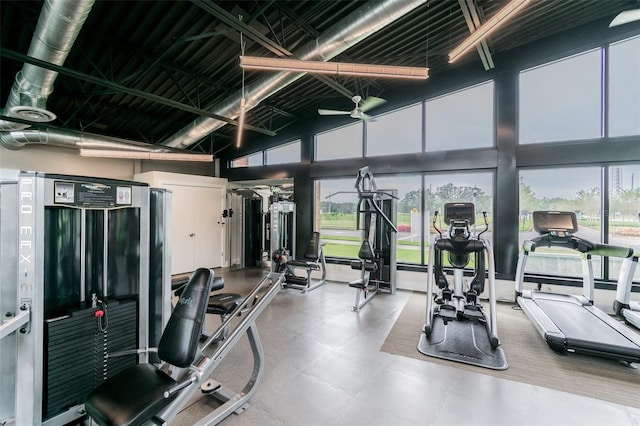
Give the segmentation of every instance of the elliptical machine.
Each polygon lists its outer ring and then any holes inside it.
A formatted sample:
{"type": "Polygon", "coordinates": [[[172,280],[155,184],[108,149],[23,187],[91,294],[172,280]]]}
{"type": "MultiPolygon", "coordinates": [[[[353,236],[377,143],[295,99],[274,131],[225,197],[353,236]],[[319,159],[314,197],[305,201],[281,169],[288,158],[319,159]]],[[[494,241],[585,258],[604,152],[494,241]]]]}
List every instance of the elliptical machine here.
{"type": "Polygon", "coordinates": [[[495,288],[495,270],[493,254],[489,241],[480,237],[488,230],[487,213],[483,212],[485,229],[474,237],[469,227],[475,223],[475,209],[473,203],[447,203],[444,207],[445,223],[449,225],[447,236],[443,236],[442,231],[436,227],[438,212],[434,214],[432,223],[439,236],[435,238],[429,249],[427,300],[426,319],[418,345],[418,350],[426,355],[503,371],[508,366],[497,335],[497,326],[495,288]],[[485,289],[485,260],[488,264],[489,292],[489,317],[485,313],[478,299],[485,289]],[[448,252],[448,259],[453,271],[453,287],[449,282],[443,268],[443,252],[448,252]],[[474,275],[466,287],[464,280],[464,268],[470,263],[472,253],[474,260],[474,275]],[[434,295],[434,280],[441,290],[434,295]]]}

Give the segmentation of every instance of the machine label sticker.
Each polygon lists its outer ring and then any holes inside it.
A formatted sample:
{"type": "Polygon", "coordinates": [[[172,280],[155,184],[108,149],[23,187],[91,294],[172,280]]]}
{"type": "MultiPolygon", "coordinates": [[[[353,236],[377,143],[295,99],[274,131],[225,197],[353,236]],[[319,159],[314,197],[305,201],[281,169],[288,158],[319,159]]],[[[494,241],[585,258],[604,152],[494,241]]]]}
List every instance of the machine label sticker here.
{"type": "Polygon", "coordinates": [[[54,182],[54,202],[62,204],[73,204],[75,195],[74,187],[74,183],[64,182],[54,182]]]}
{"type": "Polygon", "coordinates": [[[119,205],[131,205],[132,203],[132,188],[129,186],[118,186],[116,190],[117,192],[117,197],[116,204],[119,205]]]}

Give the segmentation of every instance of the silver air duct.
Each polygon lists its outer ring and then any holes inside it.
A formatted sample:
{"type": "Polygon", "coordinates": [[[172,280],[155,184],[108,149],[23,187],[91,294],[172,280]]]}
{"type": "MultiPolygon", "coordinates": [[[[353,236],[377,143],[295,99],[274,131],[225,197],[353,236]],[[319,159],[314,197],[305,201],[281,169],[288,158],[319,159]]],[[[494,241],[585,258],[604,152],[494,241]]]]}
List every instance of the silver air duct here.
{"type": "MultiPolygon", "coordinates": [[[[71,0],[63,1],[45,0],[28,53],[29,56],[58,65],[63,65],[76,38],[94,3],[94,0],[71,0]]],[[[53,85],[58,73],[25,63],[22,70],[18,73],[6,104],[4,114],[34,122],[46,122],[54,120],[56,116],[51,112],[46,110],[46,102],[53,89],[53,85]]],[[[25,128],[29,126],[6,121],[0,121],[0,130],[11,130],[25,128]]]]}
{"type": "Polygon", "coordinates": [[[61,147],[81,149],[91,149],[122,150],[140,152],[177,152],[169,148],[112,137],[71,130],[53,129],[44,129],[42,130],[17,130],[0,132],[0,145],[10,149],[20,149],[26,145],[37,144],[49,145],[61,147]]]}
{"type": "MultiPolygon", "coordinates": [[[[298,59],[307,60],[328,61],[426,2],[428,0],[378,0],[369,2],[340,22],[330,28],[317,39],[307,44],[293,53],[298,59]]],[[[278,72],[263,78],[255,83],[245,87],[246,110],[252,109],[265,99],[302,77],[306,73],[278,72]]],[[[163,142],[162,145],[181,148],[186,148],[225,125],[225,122],[208,117],[200,117],[163,142]]],[[[239,115],[242,93],[239,91],[211,110],[215,114],[235,118],[239,115]]]]}

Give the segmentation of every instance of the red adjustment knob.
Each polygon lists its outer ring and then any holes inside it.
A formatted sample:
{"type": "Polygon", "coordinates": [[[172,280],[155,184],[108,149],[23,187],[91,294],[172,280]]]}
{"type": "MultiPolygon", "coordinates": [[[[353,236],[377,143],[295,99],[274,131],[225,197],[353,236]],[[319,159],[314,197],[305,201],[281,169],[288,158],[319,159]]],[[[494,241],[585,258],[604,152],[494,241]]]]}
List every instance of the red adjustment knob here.
{"type": "Polygon", "coordinates": [[[98,318],[103,317],[104,315],[104,311],[100,309],[101,310],[97,310],[94,314],[95,317],[98,318]]]}

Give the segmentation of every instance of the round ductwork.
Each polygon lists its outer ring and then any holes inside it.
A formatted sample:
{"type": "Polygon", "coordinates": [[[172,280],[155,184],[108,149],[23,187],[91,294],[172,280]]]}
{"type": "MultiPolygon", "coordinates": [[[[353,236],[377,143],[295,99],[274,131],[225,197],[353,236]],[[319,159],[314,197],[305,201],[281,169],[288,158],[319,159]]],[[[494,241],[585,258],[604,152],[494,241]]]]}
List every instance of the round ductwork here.
{"type": "Polygon", "coordinates": [[[40,108],[32,106],[16,106],[9,108],[10,116],[18,118],[32,122],[49,122],[54,120],[57,118],[54,113],[45,109],[40,108]]]}

